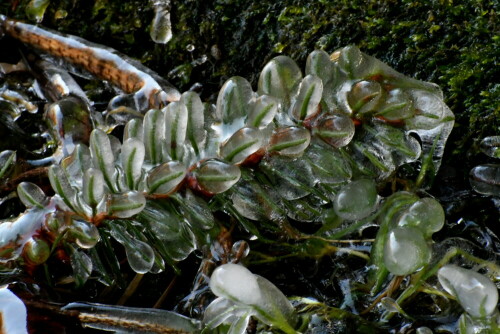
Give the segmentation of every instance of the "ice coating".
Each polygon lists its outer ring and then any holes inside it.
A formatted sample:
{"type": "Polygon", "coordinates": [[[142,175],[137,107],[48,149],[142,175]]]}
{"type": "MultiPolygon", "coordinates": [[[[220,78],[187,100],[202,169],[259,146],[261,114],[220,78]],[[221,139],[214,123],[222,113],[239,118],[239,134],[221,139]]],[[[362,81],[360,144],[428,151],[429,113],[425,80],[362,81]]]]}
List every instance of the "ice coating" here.
{"type": "Polygon", "coordinates": [[[430,198],[423,198],[412,205],[402,216],[398,222],[398,226],[410,226],[419,228],[423,232],[425,237],[430,237],[435,232],[439,231],[443,227],[445,219],[444,210],[437,200],[430,198]]]}
{"type": "Polygon", "coordinates": [[[268,280],[260,276],[252,274],[249,270],[240,265],[229,263],[217,267],[211,276],[210,287],[213,293],[219,297],[208,307],[209,313],[203,320],[212,328],[223,322],[228,322],[232,323],[231,328],[242,328],[236,333],[243,333],[248,322],[248,317],[252,315],[256,317],[264,323],[275,326],[287,333],[295,333],[294,327],[297,321],[294,308],[282,292],[268,280]],[[222,311],[220,317],[216,316],[215,311],[222,311]],[[225,312],[221,309],[226,306],[225,312]],[[229,301],[225,301],[222,298],[229,301]]]}
{"type": "Polygon", "coordinates": [[[497,288],[489,279],[475,271],[462,268],[455,265],[447,265],[438,270],[438,277],[439,281],[445,290],[456,297],[467,313],[474,317],[484,318],[492,314],[496,309],[498,302],[498,292],[497,288]]]}
{"type": "Polygon", "coordinates": [[[22,300],[20,299],[5,286],[0,286],[0,332],[3,333],[24,334],[28,334],[27,327],[27,311],[25,306],[22,300]]]}
{"type": "Polygon", "coordinates": [[[42,209],[33,208],[11,221],[4,221],[0,223],[0,263],[5,263],[9,261],[17,259],[22,253],[24,245],[31,240],[33,235],[42,228],[46,215],[55,210],[53,202],[42,209]]]}
{"type": "Polygon", "coordinates": [[[384,249],[384,262],[388,270],[395,275],[407,275],[416,271],[429,262],[431,255],[431,251],[421,231],[413,227],[407,227],[405,228],[399,227],[390,231],[384,249]]]}
{"type": "Polygon", "coordinates": [[[99,78],[110,81],[128,94],[134,94],[133,98],[136,110],[145,111],[150,108],[159,107],[171,101],[178,101],[181,94],[169,84],[162,87],[149,72],[118,53],[114,50],[100,45],[90,43],[78,37],[69,35],[66,36],[28,24],[11,20],[2,15],[0,19],[2,30],[9,35],[37,49],[56,57],[61,58],[75,66],[80,67],[99,78]]]}
{"type": "Polygon", "coordinates": [[[373,211],[378,200],[378,196],[376,190],[374,180],[366,179],[362,179],[360,180],[354,181],[341,188],[334,201],[334,210],[339,216],[345,219],[357,220],[365,217],[373,211]]]}
{"type": "Polygon", "coordinates": [[[212,274],[210,282],[210,288],[215,295],[231,300],[249,305],[257,305],[261,303],[263,298],[256,277],[246,268],[237,264],[228,263],[217,268],[212,274]]]}
{"type": "Polygon", "coordinates": [[[482,194],[496,196],[500,196],[500,164],[486,164],[484,165],[480,165],[475,167],[470,171],[469,180],[472,187],[475,191],[482,194]]]}

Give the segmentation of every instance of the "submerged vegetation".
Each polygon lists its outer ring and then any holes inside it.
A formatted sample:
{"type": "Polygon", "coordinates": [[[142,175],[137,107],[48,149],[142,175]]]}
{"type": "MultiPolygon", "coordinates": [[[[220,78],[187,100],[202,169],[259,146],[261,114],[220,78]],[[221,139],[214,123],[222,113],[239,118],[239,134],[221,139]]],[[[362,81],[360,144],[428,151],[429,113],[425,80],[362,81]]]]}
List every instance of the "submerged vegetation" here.
{"type": "MultiPolygon", "coordinates": [[[[498,331],[498,239],[494,233],[499,211],[499,113],[496,77],[498,56],[494,3],[478,1],[457,5],[446,2],[351,2],[302,4],[298,1],[247,3],[243,1],[183,2],[156,1],[149,3],[34,1],[0,5],[6,15],[38,22],[97,42],[115,36],[108,44],[158,71],[159,76],[124,56],[128,73],[146,73],[148,89],[127,89],[126,75],[106,82],[97,79],[114,59],[104,47],[92,44],[91,66],[80,60],[45,58],[55,47],[41,47],[40,38],[22,39],[27,45],[16,45],[17,31],[0,40],[20,53],[1,51],[2,68],[0,94],[2,137],[0,148],[0,283],[6,283],[24,300],[31,314],[48,314],[64,323],[76,316],[80,326],[98,329],[152,332],[252,333],[401,332],[477,333],[498,331]],[[164,100],[156,87],[172,89],[162,76],[185,92],[164,100]],[[489,157],[475,160],[477,147],[489,157]],[[82,17],[88,17],[82,30],[78,26],[82,17]],[[29,303],[33,293],[40,303],[29,303]],[[86,79],[69,75],[76,71],[86,79]],[[403,20],[397,15],[410,10],[403,20]]],[[[52,333],[62,326],[56,321],[43,324],[32,317],[31,330],[43,325],[52,333]]],[[[0,297],[16,298],[4,288],[0,297]]]]}

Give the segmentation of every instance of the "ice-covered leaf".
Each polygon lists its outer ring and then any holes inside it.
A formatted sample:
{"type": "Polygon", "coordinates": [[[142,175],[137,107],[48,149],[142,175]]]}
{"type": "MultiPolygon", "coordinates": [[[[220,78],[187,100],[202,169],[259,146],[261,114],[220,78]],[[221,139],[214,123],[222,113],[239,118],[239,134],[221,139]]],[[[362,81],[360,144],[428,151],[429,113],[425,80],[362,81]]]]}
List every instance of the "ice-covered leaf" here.
{"type": "Polygon", "coordinates": [[[50,255],[50,248],[48,244],[44,240],[40,239],[31,239],[23,246],[23,254],[25,259],[28,263],[36,265],[42,264],[46,262],[50,255]]]}
{"type": "Polygon", "coordinates": [[[6,150],[0,153],[0,180],[4,175],[8,174],[8,172],[16,161],[16,151],[6,150]]]}
{"type": "Polygon", "coordinates": [[[496,286],[486,277],[475,271],[466,269],[451,264],[443,267],[438,271],[438,277],[439,281],[445,290],[456,297],[461,305],[465,310],[469,314],[473,317],[483,318],[492,314],[496,309],[498,301],[498,291],[496,286]]]}
{"type": "Polygon", "coordinates": [[[291,104],[291,100],[298,90],[299,85],[302,79],[302,72],[296,63],[290,58],[286,56],[277,56],[267,63],[260,75],[258,85],[258,91],[259,95],[265,94],[276,97],[282,101],[283,109],[287,110],[291,104]]]}
{"type": "Polygon", "coordinates": [[[484,165],[480,165],[475,167],[470,171],[469,180],[472,187],[475,191],[481,194],[495,196],[500,196],[500,164],[486,164],[484,165]]]}
{"type": "Polygon", "coordinates": [[[175,161],[169,161],[171,162],[164,163],[154,169],[150,171],[147,180],[147,184],[149,189],[149,193],[154,194],[168,194],[174,191],[181,182],[183,181],[186,174],[186,167],[181,162],[175,161]]]}
{"type": "Polygon", "coordinates": [[[93,168],[89,168],[85,173],[83,178],[83,182],[82,191],[85,202],[93,208],[97,206],[104,196],[105,192],[104,185],[104,178],[102,173],[99,169],[93,168]]]}
{"type": "Polygon", "coordinates": [[[155,257],[153,249],[146,243],[130,235],[122,225],[112,224],[111,231],[111,235],[120,243],[124,246],[126,253],[128,262],[131,268],[137,273],[143,274],[149,271],[153,266],[155,257]]]}
{"type": "Polygon", "coordinates": [[[275,190],[267,186],[263,185],[261,186],[254,182],[241,182],[241,181],[232,187],[233,189],[231,197],[233,204],[238,213],[249,219],[256,220],[277,220],[282,219],[285,215],[284,209],[282,207],[281,198],[275,190]]]}
{"type": "Polygon", "coordinates": [[[206,191],[213,194],[221,193],[229,189],[239,180],[241,175],[240,168],[234,165],[228,164],[224,162],[212,159],[213,160],[208,160],[202,163],[194,172],[196,179],[202,188],[206,191]]]}
{"type": "Polygon", "coordinates": [[[174,160],[180,160],[184,143],[186,136],[188,121],[188,110],[182,101],[177,102],[171,102],[163,111],[165,115],[165,145],[168,155],[174,160]]]}
{"type": "Polygon", "coordinates": [[[326,52],[322,50],[315,50],[309,54],[306,63],[306,74],[308,75],[312,74],[320,78],[325,86],[334,79],[334,68],[333,64],[330,59],[330,55],[326,52]]]}
{"type": "Polygon", "coordinates": [[[316,183],[309,164],[300,158],[292,159],[288,157],[273,156],[269,159],[267,159],[261,163],[261,167],[273,182],[275,189],[280,196],[288,200],[293,200],[301,198],[309,194],[316,183]]]}
{"type": "Polygon", "coordinates": [[[28,208],[36,207],[40,208],[44,207],[48,200],[45,194],[36,184],[29,182],[22,182],[18,184],[17,191],[19,198],[24,205],[28,208]]]}
{"type": "Polygon", "coordinates": [[[290,115],[294,120],[299,121],[304,120],[310,117],[318,112],[318,106],[321,100],[323,91],[323,84],[320,78],[314,75],[307,75],[301,82],[299,87],[299,91],[293,102],[290,115]]]}
{"type": "Polygon", "coordinates": [[[269,125],[273,120],[277,112],[278,112],[279,102],[276,98],[268,95],[260,95],[256,100],[252,107],[250,108],[246,123],[247,126],[262,129],[269,125]]]}
{"type": "Polygon", "coordinates": [[[75,241],[78,246],[85,249],[89,249],[94,247],[100,239],[100,235],[98,229],[94,224],[81,220],[73,219],[70,226],[68,233],[75,241]]]}
{"type": "Polygon", "coordinates": [[[113,192],[117,190],[115,184],[114,179],[114,175],[115,171],[114,164],[115,159],[110,140],[106,133],[99,129],[94,129],[91,134],[90,139],[90,150],[93,162],[95,168],[98,168],[102,172],[104,180],[109,189],[113,192]]]}
{"type": "Polygon", "coordinates": [[[377,106],[382,95],[382,87],[378,82],[370,80],[362,80],[353,85],[350,91],[347,95],[347,99],[353,113],[359,113],[364,114],[373,111],[377,106]]]}
{"type": "Polygon", "coordinates": [[[369,66],[369,62],[359,48],[353,45],[350,45],[339,50],[335,52],[332,56],[335,60],[342,71],[347,75],[349,79],[364,77],[366,74],[369,66]]]}
{"type": "Polygon", "coordinates": [[[401,217],[398,222],[398,226],[410,226],[415,227],[421,230],[426,238],[428,238],[434,233],[438,231],[443,227],[445,220],[445,215],[442,207],[436,199],[428,198],[423,198],[418,201],[409,207],[401,217]]]}
{"type": "Polygon", "coordinates": [[[187,138],[191,144],[196,154],[200,154],[199,153],[203,146],[206,138],[206,132],[204,128],[204,107],[200,98],[198,94],[194,92],[189,91],[182,94],[181,98],[181,102],[183,102],[187,109],[188,115],[187,134],[187,138]]]}
{"type": "Polygon", "coordinates": [[[136,138],[142,141],[143,139],[143,124],[141,119],[140,119],[135,118],[131,120],[125,125],[123,137],[123,142],[130,138],[136,138]]]}
{"type": "Polygon", "coordinates": [[[223,297],[227,299],[248,305],[258,305],[262,303],[263,297],[255,275],[251,273],[248,269],[241,265],[229,263],[216,268],[213,273],[210,280],[210,287],[213,293],[219,297],[223,297]]]}
{"type": "Polygon", "coordinates": [[[378,201],[378,197],[374,180],[370,179],[360,179],[343,186],[337,194],[334,201],[334,209],[337,214],[344,219],[355,220],[361,219],[369,215],[375,208],[378,201]]]}
{"type": "Polygon", "coordinates": [[[260,130],[253,128],[245,127],[235,133],[224,143],[222,145],[220,149],[220,156],[225,160],[234,164],[239,164],[243,162],[251,155],[259,150],[263,146],[264,142],[263,134],[260,130]]]}
{"type": "Polygon", "coordinates": [[[48,174],[50,183],[53,189],[63,200],[66,205],[70,208],[74,210],[75,208],[74,204],[76,192],[70,184],[67,176],[63,168],[58,165],[53,165],[49,167],[48,174]]]}
{"type": "Polygon", "coordinates": [[[129,192],[118,194],[113,194],[111,197],[109,207],[109,214],[114,217],[123,218],[128,218],[140,212],[144,209],[146,202],[144,195],[140,192],[134,191],[129,191],[129,192]]]}
{"type": "Polygon", "coordinates": [[[279,128],[274,131],[271,137],[269,144],[268,151],[271,152],[278,152],[280,155],[293,157],[301,155],[304,151],[310,144],[311,136],[310,132],[306,128],[292,126],[292,127],[279,128]]]}
{"type": "Polygon", "coordinates": [[[145,155],[145,150],[144,145],[142,141],[135,137],[131,137],[124,141],[121,152],[121,162],[127,187],[132,190],[136,190],[142,174],[142,166],[144,161],[145,155]]]}
{"type": "Polygon", "coordinates": [[[73,271],[73,278],[74,276],[76,286],[79,287],[83,286],[90,276],[93,267],[92,262],[89,256],[80,250],[74,250],[70,257],[70,260],[73,271]]]}
{"type": "Polygon", "coordinates": [[[83,186],[82,185],[83,179],[83,175],[88,168],[92,167],[92,160],[89,148],[85,145],[81,144],[78,144],[73,151],[72,154],[61,161],[61,165],[66,172],[72,185],[79,187],[83,186]]]}
{"type": "Polygon", "coordinates": [[[491,136],[483,139],[480,144],[480,148],[483,153],[493,158],[500,158],[500,136],[491,136]]]}
{"type": "Polygon", "coordinates": [[[245,79],[241,77],[235,76],[226,81],[222,87],[219,93],[216,106],[216,114],[223,123],[228,124],[233,123],[236,119],[246,117],[251,109],[250,102],[253,96],[253,92],[250,83],[245,79]]]}
{"type": "Polygon", "coordinates": [[[389,91],[386,96],[382,103],[378,106],[375,114],[389,120],[395,121],[396,120],[404,120],[409,118],[413,116],[416,110],[413,107],[413,102],[410,96],[401,89],[397,88],[389,91]]]}
{"type": "Polygon", "coordinates": [[[397,227],[389,232],[384,249],[384,264],[389,271],[395,275],[408,275],[420,269],[430,261],[432,252],[425,239],[421,230],[413,227],[397,227]]]}
{"type": "Polygon", "coordinates": [[[313,131],[313,134],[317,135],[327,143],[334,147],[341,147],[345,146],[350,143],[355,133],[355,128],[354,123],[351,118],[346,115],[342,114],[333,114],[321,118],[316,126],[313,131]]]}
{"type": "Polygon", "coordinates": [[[164,115],[161,110],[155,109],[151,109],[145,114],[143,126],[144,136],[144,143],[146,154],[145,156],[147,161],[154,165],[158,164],[163,160],[162,151],[162,142],[165,137],[165,128],[164,115]]]}

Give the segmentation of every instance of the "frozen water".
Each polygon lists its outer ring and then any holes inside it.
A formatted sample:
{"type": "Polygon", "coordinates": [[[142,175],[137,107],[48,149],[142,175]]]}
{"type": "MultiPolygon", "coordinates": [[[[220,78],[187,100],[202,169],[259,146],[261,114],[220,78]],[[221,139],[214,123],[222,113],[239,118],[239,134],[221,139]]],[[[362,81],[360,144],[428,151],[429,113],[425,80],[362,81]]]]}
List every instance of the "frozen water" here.
{"type": "Polygon", "coordinates": [[[214,194],[221,193],[231,188],[239,179],[241,175],[241,172],[238,166],[228,164],[224,162],[216,160],[207,160],[200,165],[194,172],[196,179],[202,188],[207,191],[214,194]]]}
{"type": "Polygon", "coordinates": [[[302,72],[294,60],[286,56],[277,56],[265,65],[259,77],[258,88],[258,94],[261,95],[267,94],[275,97],[281,100],[282,104],[283,110],[287,110],[291,104],[291,100],[298,90],[299,85],[302,79],[302,72]]]}
{"type": "Polygon", "coordinates": [[[50,183],[54,191],[61,197],[64,202],[69,208],[74,209],[74,207],[76,192],[70,183],[64,169],[58,165],[53,165],[49,167],[48,175],[50,183]]]}
{"type": "Polygon", "coordinates": [[[114,164],[114,160],[115,160],[110,139],[106,133],[99,129],[94,129],[91,134],[90,139],[90,151],[92,158],[94,166],[95,167],[101,170],[105,181],[107,185],[112,192],[116,190],[114,183],[114,175],[115,171],[114,164]]]}
{"type": "Polygon", "coordinates": [[[165,1],[156,1],[154,7],[154,17],[151,24],[150,37],[155,43],[164,44],[168,43],[173,37],[170,17],[170,13],[169,6],[167,6],[165,1]]]}
{"type": "Polygon", "coordinates": [[[485,195],[500,196],[500,164],[486,164],[474,167],[470,172],[469,179],[471,185],[473,189],[477,192],[485,195]]]}
{"type": "Polygon", "coordinates": [[[110,203],[109,208],[109,214],[114,217],[121,218],[128,218],[133,216],[142,211],[146,204],[146,200],[144,196],[141,192],[134,191],[130,191],[125,193],[111,195],[110,203]]]}
{"type": "Polygon", "coordinates": [[[167,107],[163,109],[165,116],[165,138],[166,148],[169,155],[173,160],[180,160],[182,155],[182,150],[186,135],[188,120],[188,112],[186,107],[182,101],[169,103],[167,107]]]}
{"type": "Polygon", "coordinates": [[[197,155],[204,145],[206,137],[206,132],[204,128],[204,106],[198,94],[189,91],[182,94],[181,98],[181,102],[186,106],[188,113],[187,138],[190,142],[197,155]]]}
{"type": "Polygon", "coordinates": [[[103,198],[105,193],[104,184],[104,180],[102,172],[100,170],[93,168],[89,168],[84,174],[83,180],[83,184],[82,189],[84,201],[94,209],[103,198]]]}
{"type": "Polygon", "coordinates": [[[27,327],[27,311],[25,306],[22,300],[20,299],[5,286],[0,286],[0,311],[1,329],[2,333],[17,334],[28,334],[27,327]]]}
{"type": "Polygon", "coordinates": [[[293,126],[291,127],[279,128],[274,131],[271,137],[269,144],[268,151],[273,152],[278,152],[280,155],[292,157],[296,157],[301,155],[309,145],[311,140],[311,133],[307,129],[300,127],[293,126]]]}
{"type": "Polygon", "coordinates": [[[82,316],[82,318],[91,320],[88,322],[82,321],[84,326],[108,332],[120,333],[124,333],[124,327],[120,320],[132,327],[127,329],[127,333],[138,333],[144,331],[144,328],[154,328],[157,332],[170,333],[192,333],[199,332],[200,326],[198,321],[173,312],[160,309],[102,305],[103,304],[81,303],[70,303],[61,309],[65,311],[77,310],[82,316]],[[96,319],[102,319],[102,321],[96,321],[96,319]]]}
{"type": "Polygon", "coordinates": [[[251,109],[250,103],[253,97],[253,92],[250,83],[245,79],[241,77],[235,76],[226,81],[220,90],[219,93],[216,106],[216,114],[221,121],[225,124],[232,124],[236,119],[246,117],[251,109]]]}
{"type": "Polygon", "coordinates": [[[111,229],[111,235],[120,243],[124,246],[130,267],[137,273],[143,274],[149,271],[153,267],[154,261],[154,251],[149,245],[135,237],[130,235],[123,226],[116,224],[112,224],[111,229]]]}
{"type": "Polygon", "coordinates": [[[265,161],[261,162],[261,166],[270,177],[274,184],[276,190],[280,196],[288,200],[294,200],[308,195],[315,183],[315,179],[313,175],[309,164],[305,161],[299,158],[293,159],[287,157],[273,156],[265,161]]]}
{"type": "Polygon", "coordinates": [[[96,226],[91,223],[85,221],[73,219],[71,223],[69,234],[76,239],[74,240],[78,246],[85,249],[89,249],[94,247],[100,239],[100,235],[98,230],[96,226]]]}
{"type": "Polygon", "coordinates": [[[375,209],[378,199],[375,182],[370,179],[361,179],[352,182],[342,187],[336,196],[334,202],[334,210],[341,218],[351,220],[358,220],[367,216],[375,209]]]}
{"type": "Polygon", "coordinates": [[[50,254],[50,248],[48,244],[44,240],[31,238],[31,239],[27,241],[23,248],[23,255],[25,259],[29,264],[33,264],[37,265],[42,264],[49,258],[50,254]]]}
{"type": "Polygon", "coordinates": [[[455,265],[447,265],[438,270],[438,277],[439,281],[445,290],[456,297],[465,311],[473,317],[483,318],[492,314],[496,309],[498,301],[498,291],[496,286],[486,277],[475,271],[462,268],[455,265]]]}
{"type": "Polygon", "coordinates": [[[124,141],[121,152],[121,162],[124,173],[125,182],[129,189],[133,190],[136,189],[143,171],[142,168],[145,156],[145,148],[143,142],[139,139],[135,137],[130,137],[124,141]]]}
{"type": "Polygon", "coordinates": [[[258,275],[254,275],[260,290],[262,300],[259,305],[259,311],[256,316],[267,323],[280,322],[284,321],[293,327],[297,321],[294,309],[293,307],[286,297],[276,286],[266,279],[258,275]]]}
{"type": "Polygon", "coordinates": [[[142,141],[143,141],[143,124],[141,119],[133,118],[135,119],[130,120],[125,126],[124,130],[123,139],[124,143],[127,139],[132,138],[136,138],[142,141]]]}
{"type": "Polygon", "coordinates": [[[423,236],[421,230],[413,227],[397,227],[389,232],[384,249],[384,263],[388,270],[395,275],[408,275],[418,270],[430,261],[431,257],[431,250],[423,236]]]}
{"type": "Polygon", "coordinates": [[[318,106],[321,100],[323,91],[323,84],[320,78],[314,75],[307,75],[301,82],[299,89],[298,95],[294,98],[293,105],[290,111],[290,115],[293,119],[297,121],[304,120],[310,117],[318,112],[318,106]]]}
{"type": "Polygon", "coordinates": [[[260,186],[255,183],[240,182],[233,186],[234,190],[231,197],[234,206],[239,214],[249,219],[256,220],[278,220],[283,218],[283,213],[281,207],[281,203],[279,195],[270,187],[264,185],[260,186]]]}
{"type": "Polygon", "coordinates": [[[168,194],[174,191],[181,182],[183,181],[186,174],[186,167],[181,163],[177,161],[171,161],[162,164],[150,171],[147,179],[147,183],[150,193],[159,194],[168,194]]]}
{"type": "Polygon", "coordinates": [[[313,174],[318,181],[322,183],[338,183],[348,181],[352,176],[352,170],[350,165],[346,159],[342,155],[340,151],[333,149],[321,141],[313,142],[313,143],[305,153],[305,156],[312,168],[313,174]]]}
{"type": "Polygon", "coordinates": [[[398,226],[404,227],[409,226],[415,227],[421,230],[426,238],[430,238],[432,234],[438,231],[443,227],[445,220],[445,215],[442,207],[436,199],[428,198],[423,198],[418,201],[409,207],[401,217],[398,222],[398,226]]]}
{"type": "Polygon", "coordinates": [[[360,81],[353,85],[350,91],[347,95],[347,99],[351,108],[354,113],[359,113],[364,114],[373,111],[377,106],[381,97],[382,93],[382,89],[381,85],[377,82],[369,80],[360,81]]]}
{"type": "Polygon", "coordinates": [[[21,182],[17,188],[17,193],[22,203],[28,208],[37,207],[41,209],[44,207],[48,200],[45,194],[36,184],[29,182],[21,182]]]}
{"type": "Polygon", "coordinates": [[[389,91],[382,104],[382,105],[377,108],[376,116],[381,116],[388,120],[403,120],[412,117],[414,114],[414,110],[412,100],[410,96],[401,89],[397,88],[389,91]]]}
{"type": "Polygon", "coordinates": [[[92,262],[89,256],[80,250],[74,250],[70,257],[70,262],[73,270],[73,274],[75,281],[77,287],[81,287],[89,278],[93,268],[92,262]]]}
{"type": "Polygon", "coordinates": [[[491,157],[496,158],[500,158],[500,136],[491,136],[483,139],[480,144],[481,151],[485,154],[491,157]]]}
{"type": "Polygon", "coordinates": [[[0,153],[0,178],[1,178],[5,175],[7,175],[9,171],[15,162],[16,160],[16,152],[14,151],[9,150],[5,150],[0,153]]]}
{"type": "Polygon", "coordinates": [[[257,129],[245,127],[235,133],[224,143],[220,146],[220,156],[227,161],[234,164],[240,164],[246,160],[251,155],[259,150],[265,142],[261,131],[257,129]]]}
{"type": "Polygon", "coordinates": [[[351,118],[346,115],[342,114],[332,114],[322,118],[318,121],[318,125],[313,129],[313,134],[318,135],[322,139],[329,144],[334,147],[341,147],[345,146],[350,143],[355,133],[355,128],[354,123],[351,118]]]}
{"type": "Polygon", "coordinates": [[[162,142],[164,138],[165,134],[165,128],[164,115],[161,110],[155,109],[151,109],[145,114],[143,126],[144,135],[143,135],[146,154],[145,156],[147,161],[154,165],[158,164],[163,161],[162,152],[162,142]]]}
{"type": "Polygon", "coordinates": [[[228,263],[220,266],[215,269],[210,280],[210,287],[213,293],[219,297],[223,297],[228,299],[234,301],[248,305],[261,305],[263,298],[256,276],[250,272],[247,268],[237,264],[228,263]]]}
{"type": "Polygon", "coordinates": [[[85,145],[81,144],[77,144],[72,154],[61,161],[61,165],[67,173],[70,181],[73,185],[78,187],[82,187],[83,175],[92,165],[92,161],[89,148],[85,145]]]}
{"type": "Polygon", "coordinates": [[[267,95],[263,95],[258,97],[253,105],[250,109],[246,122],[247,126],[262,129],[269,125],[273,120],[278,111],[279,102],[276,98],[267,95]]]}

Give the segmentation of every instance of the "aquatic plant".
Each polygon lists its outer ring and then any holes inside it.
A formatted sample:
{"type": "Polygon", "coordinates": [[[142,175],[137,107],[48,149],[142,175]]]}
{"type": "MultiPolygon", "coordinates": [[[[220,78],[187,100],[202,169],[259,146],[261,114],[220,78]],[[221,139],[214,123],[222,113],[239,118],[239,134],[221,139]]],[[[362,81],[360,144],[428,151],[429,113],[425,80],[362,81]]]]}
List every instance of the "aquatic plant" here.
{"type": "MultiPolygon", "coordinates": [[[[30,273],[38,266],[48,267],[50,258],[69,258],[77,286],[82,287],[92,274],[105,284],[112,285],[120,274],[120,265],[109,237],[123,246],[131,268],[138,274],[157,273],[166,268],[165,262],[174,269],[195,250],[204,250],[204,263],[226,263],[231,256],[219,239],[227,227],[237,230],[248,238],[271,244],[272,239],[287,240],[275,243],[287,250],[287,256],[320,258],[333,252],[357,257],[370,263],[358,281],[364,286],[356,289],[367,311],[380,304],[387,312],[374,313],[380,322],[388,321],[396,313],[407,316],[401,307],[455,255],[467,256],[454,248],[443,255],[430,237],[443,227],[445,218],[441,204],[423,192],[438,169],[446,141],[453,125],[453,115],[443,101],[440,89],[435,85],[407,78],[351,45],[330,54],[317,50],[309,55],[304,76],[296,63],[286,56],[277,56],[265,66],[260,76],[257,91],[243,77],[232,77],[222,86],[215,105],[204,104],[195,92],[186,92],[164,107],[161,102],[152,105],[163,109],[146,110],[142,92],[134,90],[112,100],[104,114],[92,110],[85,95],[64,93],[46,109],[46,117],[52,132],[52,156],[33,163],[50,164],[48,178],[55,195],[30,182],[17,183],[17,195],[28,210],[22,215],[0,224],[0,252],[4,269],[22,266],[30,273]],[[361,241],[366,247],[359,251],[347,237],[356,237],[374,225],[378,230],[374,241],[361,241]],[[405,286],[396,301],[390,297],[405,278],[413,283],[405,286]],[[409,164],[414,174],[402,180],[398,177],[409,164]],[[124,132],[121,141],[109,132],[124,132]],[[82,120],[82,126],[70,126],[75,119],[82,120]],[[347,247],[336,247],[343,242],[352,243],[347,247]]],[[[217,298],[204,309],[206,331],[243,333],[252,317],[273,328],[290,333],[313,328],[315,322],[327,322],[336,317],[344,317],[363,324],[367,322],[355,314],[301,298],[294,309],[284,295],[270,282],[235,264],[223,264],[213,271],[201,265],[199,285],[209,284],[217,298]],[[251,295],[240,288],[241,280],[254,288],[251,295]]],[[[140,318],[145,312],[73,304],[66,309],[79,309],[89,313],[105,311],[123,317],[140,318]]],[[[8,183],[15,154],[11,149],[1,154],[0,176],[8,183]]],[[[31,110],[28,94],[20,95],[13,108],[31,110]]],[[[184,319],[182,330],[199,331],[197,322],[184,319]]],[[[40,30],[31,29],[31,33],[53,38],[40,30]]],[[[58,37],[54,39],[63,45],[69,41],[58,37]]]]}

